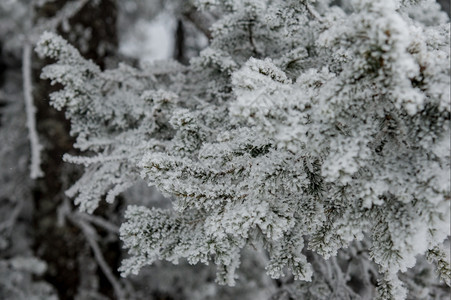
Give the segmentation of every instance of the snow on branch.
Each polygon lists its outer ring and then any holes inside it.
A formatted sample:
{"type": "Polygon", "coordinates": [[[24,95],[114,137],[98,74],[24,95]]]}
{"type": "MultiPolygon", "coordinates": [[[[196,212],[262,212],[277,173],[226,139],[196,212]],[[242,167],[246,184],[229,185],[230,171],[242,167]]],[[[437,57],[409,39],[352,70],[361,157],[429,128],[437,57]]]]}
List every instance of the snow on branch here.
{"type": "Polygon", "coordinates": [[[31,148],[31,155],[30,178],[35,179],[43,176],[44,174],[41,168],[41,158],[40,153],[42,149],[42,145],[40,144],[38,135],[36,127],[36,109],[33,103],[32,87],[31,56],[31,46],[29,42],[24,45],[23,52],[22,68],[23,72],[23,85],[25,104],[27,119],[27,125],[29,133],[30,144],[31,148]]]}
{"type": "MultiPolygon", "coordinates": [[[[216,6],[226,14],[212,26],[211,44],[184,69],[156,76],[154,65],[141,70],[122,66],[114,70],[102,71],[61,38],[51,33],[43,34],[37,52],[57,61],[43,70],[42,77],[63,85],[63,89],[51,95],[51,105],[65,110],[78,144],[93,154],[79,158],[64,156],[67,161],[86,165],[84,175],[67,193],[85,212],[92,213],[105,197],[108,202],[141,178],[172,200],[172,210],[129,206],[119,234],[130,254],[120,269],[123,275],[136,274],[140,268],[164,259],[174,263],[183,258],[192,263],[213,261],[217,266],[217,282],[234,286],[244,247],[260,244],[269,257],[267,273],[275,279],[291,273],[294,279],[315,282],[319,267],[307,259],[306,250],[329,260],[330,273],[342,277],[339,263],[333,259],[353,242],[369,240],[369,256],[364,258],[380,267],[378,294],[381,298],[405,299],[409,290],[398,274],[416,265],[416,259],[443,242],[449,234],[449,123],[449,23],[428,27],[407,15],[395,0],[356,0],[353,12],[305,1],[204,1],[199,4],[216,6]]],[[[444,275],[450,273],[440,253],[429,253],[444,275]]],[[[347,296],[354,291],[342,290],[347,296]]]]}

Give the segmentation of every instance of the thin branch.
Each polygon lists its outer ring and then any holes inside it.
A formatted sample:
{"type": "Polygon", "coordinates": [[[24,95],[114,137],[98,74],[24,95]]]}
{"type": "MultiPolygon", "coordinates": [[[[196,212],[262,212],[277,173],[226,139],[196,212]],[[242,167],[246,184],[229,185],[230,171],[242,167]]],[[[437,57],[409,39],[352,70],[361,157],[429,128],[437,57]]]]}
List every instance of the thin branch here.
{"type": "Polygon", "coordinates": [[[64,154],[63,157],[63,161],[75,164],[81,164],[85,166],[88,166],[92,164],[110,162],[123,160],[128,158],[128,156],[126,155],[112,155],[108,156],[100,154],[100,155],[89,157],[83,156],[85,157],[71,155],[69,154],[64,154]]]}
{"type": "Polygon", "coordinates": [[[194,9],[190,9],[182,15],[189,21],[201,32],[210,40],[212,39],[212,34],[210,29],[212,24],[214,23],[214,18],[207,14],[198,11],[194,9]]]}
{"type": "Polygon", "coordinates": [[[13,230],[17,219],[22,209],[23,205],[23,201],[21,201],[17,204],[16,205],[11,213],[9,213],[9,217],[7,219],[0,223],[0,232],[6,229],[9,229],[8,233],[9,232],[13,230]]]}
{"type": "Polygon", "coordinates": [[[25,105],[26,114],[27,118],[27,124],[29,135],[31,150],[31,157],[30,178],[35,179],[43,176],[44,174],[40,166],[41,164],[41,160],[40,153],[42,149],[42,146],[39,142],[38,134],[36,128],[36,109],[33,102],[32,87],[31,55],[31,43],[26,42],[24,46],[23,53],[22,65],[23,79],[23,85],[25,105]]]}
{"type": "Polygon", "coordinates": [[[249,42],[251,46],[253,54],[254,54],[255,58],[259,58],[261,56],[258,51],[254,41],[253,32],[253,21],[251,21],[248,25],[247,27],[248,31],[249,42]]]}
{"type": "Polygon", "coordinates": [[[323,19],[316,11],[308,2],[309,1],[304,1],[304,5],[309,14],[315,19],[319,21],[321,23],[323,23],[323,19]]]}
{"type": "Polygon", "coordinates": [[[104,219],[100,217],[83,213],[78,213],[77,216],[93,224],[103,228],[104,229],[113,233],[118,234],[119,232],[119,227],[104,219]]]}
{"type": "Polygon", "coordinates": [[[50,30],[54,31],[60,24],[76,15],[90,0],[80,0],[76,1],[71,1],[66,4],[63,8],[59,10],[55,16],[49,19],[44,21],[33,28],[33,30],[29,36],[29,40],[30,40],[32,44],[36,43],[40,36],[44,31],[50,30]]]}
{"type": "Polygon", "coordinates": [[[116,295],[119,300],[125,300],[126,296],[122,286],[113,273],[105,260],[101,250],[96,240],[96,233],[94,228],[81,218],[74,215],[69,215],[68,217],[75,225],[81,229],[89,244],[94,254],[95,259],[112,286],[116,295]]]}

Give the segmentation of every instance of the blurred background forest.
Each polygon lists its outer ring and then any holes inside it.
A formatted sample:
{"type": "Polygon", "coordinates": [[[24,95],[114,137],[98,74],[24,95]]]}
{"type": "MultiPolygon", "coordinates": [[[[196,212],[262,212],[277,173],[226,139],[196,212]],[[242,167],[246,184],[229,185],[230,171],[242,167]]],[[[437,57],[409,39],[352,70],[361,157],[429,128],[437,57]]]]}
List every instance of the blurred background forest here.
{"type": "MultiPolygon", "coordinates": [[[[24,50],[32,45],[44,30],[55,30],[73,45],[87,58],[91,59],[104,69],[116,67],[120,61],[137,67],[155,60],[172,59],[185,64],[207,46],[210,38],[209,27],[219,16],[197,11],[191,1],[163,0],[81,0],[74,1],[56,0],[0,0],[0,299],[270,299],[289,299],[287,291],[293,287],[292,278],[272,280],[264,274],[263,263],[252,257],[243,261],[241,280],[235,288],[219,286],[214,282],[215,274],[214,266],[192,265],[183,262],[176,266],[163,262],[157,262],[151,267],[143,269],[139,275],[121,279],[117,271],[125,254],[118,237],[118,231],[126,205],[133,204],[162,207],[168,204],[163,197],[143,184],[130,190],[111,206],[103,202],[94,215],[81,214],[64,193],[81,174],[81,167],[62,162],[63,153],[77,154],[64,113],[56,111],[48,105],[48,95],[60,87],[40,79],[41,68],[49,63],[24,50]],[[36,114],[37,131],[42,149],[41,155],[43,176],[30,179],[30,141],[27,120],[28,109],[24,100],[31,84],[36,114]]],[[[449,15],[450,1],[439,0],[440,5],[449,15]]],[[[428,268],[420,264],[417,268],[428,268]]]]}

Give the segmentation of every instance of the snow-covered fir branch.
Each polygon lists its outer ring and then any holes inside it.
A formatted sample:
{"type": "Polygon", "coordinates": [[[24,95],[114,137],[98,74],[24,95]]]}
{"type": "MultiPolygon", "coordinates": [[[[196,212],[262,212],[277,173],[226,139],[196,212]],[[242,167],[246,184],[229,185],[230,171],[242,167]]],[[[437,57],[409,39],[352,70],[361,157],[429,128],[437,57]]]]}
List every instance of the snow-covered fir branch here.
{"type": "Polygon", "coordinates": [[[108,202],[142,178],[172,201],[172,209],[129,206],[120,232],[121,237],[131,256],[124,261],[121,271],[127,276],[158,260],[216,263],[218,283],[235,285],[243,248],[259,245],[269,258],[266,269],[271,278],[281,278],[289,270],[297,280],[315,281],[315,266],[306,255],[306,250],[331,260],[355,241],[370,242],[369,259],[379,266],[378,296],[382,299],[405,299],[408,292],[399,275],[415,266],[417,257],[426,254],[437,263],[445,282],[449,282],[449,266],[437,249],[450,234],[450,118],[449,21],[433,1],[351,0],[346,9],[331,5],[330,1],[202,0],[197,5],[222,16],[211,28],[211,44],[186,67],[172,63],[155,63],[139,70],[122,64],[115,70],[103,71],[60,37],[47,31],[38,43],[37,53],[57,61],[43,70],[42,77],[65,87],[51,95],[51,104],[58,109],[63,109],[70,120],[77,147],[95,153],[78,158],[66,156],[66,160],[86,165],[84,176],[67,192],[84,211],[93,212],[105,194],[108,202]]]}

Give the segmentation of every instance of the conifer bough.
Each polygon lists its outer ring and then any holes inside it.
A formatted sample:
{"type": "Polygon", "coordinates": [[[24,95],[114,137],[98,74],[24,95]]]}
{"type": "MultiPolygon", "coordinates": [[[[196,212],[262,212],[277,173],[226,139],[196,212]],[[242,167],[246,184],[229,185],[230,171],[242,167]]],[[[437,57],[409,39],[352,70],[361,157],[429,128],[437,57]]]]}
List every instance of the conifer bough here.
{"type": "Polygon", "coordinates": [[[77,140],[75,146],[96,155],[76,157],[66,156],[66,160],[85,165],[85,174],[68,192],[83,211],[93,212],[104,195],[109,203],[119,194],[143,179],[163,193],[172,204],[170,209],[129,206],[120,230],[121,238],[130,254],[120,269],[124,276],[136,272],[158,260],[216,263],[217,282],[234,286],[243,248],[255,248],[267,257],[267,273],[274,279],[285,275],[287,268],[297,280],[311,281],[315,271],[306,255],[310,251],[330,260],[356,240],[370,243],[370,258],[379,268],[378,296],[382,299],[404,299],[407,293],[398,275],[415,265],[417,255],[427,254],[431,261],[436,261],[441,278],[450,284],[450,268],[440,247],[450,232],[450,117],[449,20],[434,1],[359,0],[343,1],[340,7],[331,5],[331,1],[202,0],[197,2],[199,9],[215,11],[220,18],[211,28],[210,45],[186,67],[173,62],[159,62],[137,69],[122,64],[117,69],[102,71],[61,38],[51,32],[43,34],[37,48],[38,54],[57,60],[43,70],[42,77],[63,85],[63,89],[50,95],[52,106],[65,111],[77,140]]]}

